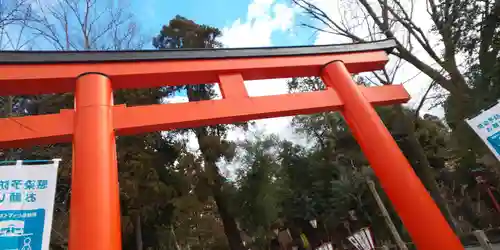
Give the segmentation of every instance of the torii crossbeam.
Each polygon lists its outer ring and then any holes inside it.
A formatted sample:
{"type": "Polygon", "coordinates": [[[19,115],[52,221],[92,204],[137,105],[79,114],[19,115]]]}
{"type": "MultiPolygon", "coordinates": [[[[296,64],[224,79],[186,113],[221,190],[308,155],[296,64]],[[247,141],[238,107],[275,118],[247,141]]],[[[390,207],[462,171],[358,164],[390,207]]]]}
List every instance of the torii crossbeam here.
{"type": "Polygon", "coordinates": [[[455,250],[464,249],[375,111],[373,106],[403,103],[409,100],[409,96],[401,85],[366,88],[357,86],[349,74],[382,69],[388,60],[387,52],[395,46],[393,39],[370,43],[320,46],[237,49],[211,49],[111,52],[0,52],[0,96],[75,92],[75,110],[63,110],[58,114],[29,116],[0,119],[0,147],[22,147],[63,142],[73,142],[73,163],[69,250],[121,250],[119,193],[116,154],[115,136],[224,123],[232,123],[256,119],[339,110],[344,117],[416,245],[421,250],[455,250]],[[113,105],[112,90],[130,88],[145,88],[174,85],[209,83],[218,82],[224,99],[197,102],[130,107],[113,105]],[[328,88],[324,91],[259,97],[248,97],[243,80],[297,77],[320,76],[328,88]]]}

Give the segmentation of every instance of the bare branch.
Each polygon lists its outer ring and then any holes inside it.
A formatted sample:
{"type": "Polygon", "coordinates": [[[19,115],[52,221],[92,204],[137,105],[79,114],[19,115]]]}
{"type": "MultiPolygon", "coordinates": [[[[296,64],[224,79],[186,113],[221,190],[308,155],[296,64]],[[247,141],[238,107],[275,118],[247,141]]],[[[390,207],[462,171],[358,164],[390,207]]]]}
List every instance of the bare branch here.
{"type": "Polygon", "coordinates": [[[405,27],[409,35],[416,39],[417,41],[428,54],[434,60],[440,65],[444,64],[443,63],[442,59],[439,57],[430,44],[429,40],[427,39],[427,35],[423,32],[421,28],[415,24],[411,18],[411,15],[406,12],[404,8],[399,1],[393,1],[398,8],[397,12],[394,8],[387,5],[387,0],[378,0],[382,7],[391,13],[394,18],[401,24],[405,27]]]}
{"type": "Polygon", "coordinates": [[[292,2],[300,7],[310,16],[314,19],[320,21],[323,25],[327,26],[329,30],[343,35],[352,39],[357,42],[362,42],[363,39],[355,35],[350,32],[346,28],[341,26],[330,18],[327,13],[326,13],[315,5],[305,0],[292,0],[292,2]]]}
{"type": "Polygon", "coordinates": [[[37,0],[39,6],[36,20],[24,23],[35,35],[44,39],[52,44],[54,50],[81,50],[104,49],[120,49],[139,48],[143,46],[144,42],[138,38],[139,34],[137,30],[137,26],[133,23],[133,17],[131,13],[123,7],[112,7],[109,3],[93,0],[60,0],[57,4],[53,5],[43,4],[43,1],[37,0]]]}
{"type": "Polygon", "coordinates": [[[417,107],[415,111],[415,119],[416,121],[419,117],[419,113],[424,104],[427,99],[427,97],[431,90],[435,85],[435,82],[432,82],[429,86],[424,94],[421,99],[418,106],[417,107]]]}
{"type": "Polygon", "coordinates": [[[30,13],[30,10],[29,5],[27,0],[13,0],[8,3],[10,4],[15,3],[13,6],[9,7],[9,6],[6,2],[2,1],[0,3],[0,27],[4,27],[18,21],[22,21],[24,17],[25,17],[27,13],[30,13]]]}
{"type": "MultiPolygon", "coordinates": [[[[384,38],[391,38],[396,40],[397,48],[391,53],[410,63],[444,88],[453,94],[461,95],[466,94],[469,89],[458,69],[454,56],[455,49],[453,45],[448,47],[448,56],[441,57],[436,51],[434,46],[431,45],[428,32],[424,32],[413,19],[414,3],[410,1],[410,8],[405,8],[400,0],[377,0],[375,5],[367,0],[351,0],[361,7],[355,10],[365,13],[361,17],[356,14],[349,18],[340,17],[340,21],[334,20],[310,1],[306,0],[293,0],[293,2],[303,10],[305,14],[314,20],[319,21],[319,25],[311,24],[302,24],[302,26],[311,28],[317,32],[326,32],[351,39],[355,42],[359,42],[384,38]],[[414,47],[412,41],[416,42],[436,63],[435,65],[424,62],[421,58],[416,56],[412,51],[414,47]],[[361,34],[352,28],[357,28],[360,23],[365,26],[364,31],[369,34],[364,38],[361,34]],[[380,13],[376,13],[376,7],[380,7],[380,13]],[[400,30],[398,24],[402,26],[400,30]],[[447,71],[442,71],[443,67],[447,71]]],[[[428,3],[433,6],[428,8],[430,13],[438,13],[437,7],[433,11],[434,1],[428,0],[428,3]]],[[[391,70],[389,75],[395,76],[397,70],[391,70]]],[[[402,62],[397,62],[395,67],[400,69],[402,62]]],[[[434,18],[436,23],[442,22],[440,18],[434,18]]],[[[450,12],[451,16],[457,13],[450,12]]],[[[353,2],[348,2],[351,6],[353,2]]],[[[449,17],[453,20],[454,17],[449,17]]]]}

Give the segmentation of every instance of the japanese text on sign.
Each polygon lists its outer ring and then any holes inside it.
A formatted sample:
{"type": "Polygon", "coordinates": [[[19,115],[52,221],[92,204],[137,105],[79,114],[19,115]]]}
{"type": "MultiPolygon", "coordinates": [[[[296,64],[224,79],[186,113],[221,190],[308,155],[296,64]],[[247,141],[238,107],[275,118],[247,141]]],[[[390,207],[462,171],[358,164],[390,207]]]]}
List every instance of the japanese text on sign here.
{"type": "Polygon", "coordinates": [[[7,202],[12,203],[19,203],[23,202],[30,203],[36,202],[37,198],[37,190],[44,190],[48,188],[48,180],[0,180],[0,205],[7,202]]]}
{"type": "Polygon", "coordinates": [[[490,132],[494,130],[492,129],[496,129],[500,127],[500,114],[496,114],[492,115],[483,120],[480,124],[477,125],[477,129],[482,130],[482,129],[486,129],[487,132],[490,132]]]}

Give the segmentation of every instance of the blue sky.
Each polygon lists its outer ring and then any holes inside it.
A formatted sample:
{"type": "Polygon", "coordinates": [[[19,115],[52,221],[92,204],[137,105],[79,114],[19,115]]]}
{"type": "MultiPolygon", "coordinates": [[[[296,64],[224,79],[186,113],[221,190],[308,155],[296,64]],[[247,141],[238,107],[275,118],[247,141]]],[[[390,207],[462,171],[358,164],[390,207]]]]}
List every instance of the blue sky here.
{"type": "MultiPolygon", "coordinates": [[[[253,16],[249,19],[249,8],[260,8],[261,12],[268,11],[267,17],[274,19],[279,19],[278,15],[282,15],[283,11],[274,11],[277,9],[286,10],[283,6],[292,9],[291,0],[183,0],[179,1],[167,0],[129,0],[136,19],[139,24],[144,35],[151,37],[157,34],[163,25],[165,24],[176,15],[181,15],[198,23],[210,25],[219,28],[225,33],[231,32],[229,29],[238,19],[242,25],[247,24],[255,24],[261,16],[253,16]],[[277,8],[278,4],[281,8],[277,8]]],[[[311,31],[300,27],[295,14],[291,24],[287,24],[285,29],[275,28],[271,34],[271,45],[276,46],[301,45],[313,44],[315,39],[311,31]]],[[[229,44],[228,47],[234,47],[233,44],[229,44]]]]}
{"type": "MultiPolygon", "coordinates": [[[[311,30],[304,29],[299,26],[300,11],[292,6],[290,0],[186,0],[182,1],[164,0],[130,0],[132,10],[144,36],[151,37],[157,35],[163,25],[167,24],[175,15],[180,15],[199,23],[213,26],[222,30],[223,34],[220,40],[227,47],[283,46],[300,45],[309,45],[314,44],[317,38],[311,30]]],[[[286,92],[286,81],[282,81],[271,84],[264,82],[265,86],[253,84],[246,86],[251,95],[257,95],[280,94],[286,92]]],[[[176,93],[177,97],[185,98],[185,92],[176,93]]],[[[146,48],[151,48],[149,43],[146,48]]]]}
{"type": "Polygon", "coordinates": [[[146,30],[153,32],[157,32],[162,25],[166,23],[177,14],[184,16],[197,22],[222,28],[238,18],[246,16],[248,6],[252,0],[213,0],[209,1],[203,0],[183,0],[179,1],[169,0],[132,0],[131,6],[133,10],[138,10],[135,13],[136,17],[146,30]]]}

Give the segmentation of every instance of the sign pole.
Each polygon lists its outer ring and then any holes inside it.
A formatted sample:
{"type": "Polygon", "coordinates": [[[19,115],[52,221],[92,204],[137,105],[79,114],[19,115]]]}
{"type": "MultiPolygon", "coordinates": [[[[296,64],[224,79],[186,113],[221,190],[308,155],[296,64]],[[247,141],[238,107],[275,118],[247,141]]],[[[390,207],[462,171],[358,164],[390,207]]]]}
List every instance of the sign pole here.
{"type": "Polygon", "coordinates": [[[376,189],[375,183],[372,180],[368,179],[366,181],[369,188],[378,206],[387,225],[390,231],[393,236],[396,243],[396,244],[400,250],[409,250],[399,234],[385,206],[376,189]]]}

